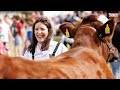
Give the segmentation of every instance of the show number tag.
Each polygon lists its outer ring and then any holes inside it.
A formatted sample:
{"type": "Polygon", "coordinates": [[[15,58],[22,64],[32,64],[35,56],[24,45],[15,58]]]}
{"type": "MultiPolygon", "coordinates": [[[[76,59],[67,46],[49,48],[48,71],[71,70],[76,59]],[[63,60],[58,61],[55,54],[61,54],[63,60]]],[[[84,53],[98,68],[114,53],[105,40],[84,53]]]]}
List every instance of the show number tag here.
{"type": "Polygon", "coordinates": [[[65,31],[66,37],[70,37],[67,27],[66,29],[66,33],[65,31]]]}
{"type": "Polygon", "coordinates": [[[105,30],[105,34],[110,34],[110,29],[108,24],[107,23],[105,30]]]}

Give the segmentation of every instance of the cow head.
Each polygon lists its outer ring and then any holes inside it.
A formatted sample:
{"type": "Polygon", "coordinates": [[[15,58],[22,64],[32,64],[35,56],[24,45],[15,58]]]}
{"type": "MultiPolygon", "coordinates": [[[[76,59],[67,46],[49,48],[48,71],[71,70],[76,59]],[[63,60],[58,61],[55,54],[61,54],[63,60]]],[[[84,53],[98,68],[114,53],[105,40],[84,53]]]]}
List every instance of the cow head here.
{"type": "MultiPolygon", "coordinates": [[[[74,47],[83,45],[80,43],[83,43],[83,42],[78,39],[82,38],[83,34],[82,36],[83,32],[85,32],[81,27],[87,26],[88,28],[91,27],[95,29],[93,30],[97,30],[93,33],[95,34],[93,35],[97,37],[93,37],[94,45],[95,43],[97,47],[98,46],[97,48],[101,47],[99,46],[104,47],[103,49],[102,47],[102,53],[104,58],[109,61],[112,61],[118,58],[118,50],[114,47],[112,43],[112,39],[114,32],[114,23],[113,19],[112,19],[108,21],[104,24],[101,22],[97,20],[97,16],[93,15],[91,15],[89,16],[84,18],[79,26],[80,27],[76,27],[72,24],[68,22],[65,22],[61,24],[59,28],[63,34],[67,36],[67,37],[74,38],[73,48],[74,47]],[[107,48],[105,52],[105,49],[104,48],[107,48]],[[81,34],[79,33],[82,32],[81,34]]],[[[85,42],[86,43],[85,39],[84,38],[84,44],[85,42]]],[[[84,30],[88,30],[87,28],[84,30]]],[[[86,31],[86,33],[88,32],[90,31],[86,31]]]]}
{"type": "Polygon", "coordinates": [[[67,22],[65,22],[61,24],[59,28],[62,33],[69,38],[73,38],[75,36],[76,32],[75,26],[71,23],[67,22]]]}
{"type": "Polygon", "coordinates": [[[73,23],[73,24],[68,22],[64,22],[59,26],[59,30],[66,36],[70,38],[74,38],[77,31],[82,25],[89,25],[95,28],[95,29],[99,29],[101,25],[102,27],[103,23],[101,21],[97,20],[97,16],[95,15],[90,15],[86,17],[82,20],[78,21],[75,22],[77,23],[73,23]],[[67,30],[69,32],[69,36],[67,32],[67,30]]]}

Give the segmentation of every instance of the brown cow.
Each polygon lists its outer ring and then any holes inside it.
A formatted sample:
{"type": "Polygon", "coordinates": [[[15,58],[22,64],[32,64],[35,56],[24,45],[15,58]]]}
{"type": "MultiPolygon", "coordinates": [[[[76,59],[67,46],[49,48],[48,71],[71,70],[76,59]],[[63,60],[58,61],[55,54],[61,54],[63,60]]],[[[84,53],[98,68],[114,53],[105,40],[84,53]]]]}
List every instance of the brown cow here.
{"type": "MultiPolygon", "coordinates": [[[[98,26],[95,22],[95,25],[91,24],[83,25],[81,25],[80,29],[79,27],[76,34],[69,34],[73,36],[75,35],[75,41],[73,47],[75,47],[66,52],[61,54],[61,55],[54,57],[49,60],[45,61],[31,61],[18,57],[10,57],[2,55],[0,55],[0,78],[4,79],[24,79],[22,78],[29,79],[114,79],[114,77],[107,65],[108,60],[109,60],[112,58],[117,58],[117,54],[119,53],[115,53],[115,49],[116,50],[113,46],[111,42],[111,39],[113,35],[114,31],[114,23],[112,19],[105,24],[103,25],[98,24],[98,26]],[[98,30],[97,30],[94,28],[98,28],[98,30]],[[107,57],[112,56],[109,58],[107,57]]],[[[66,27],[68,30],[69,31],[74,29],[75,30],[73,26],[72,27],[73,29],[69,28],[71,27],[71,24],[63,23],[60,27],[61,30],[62,28],[63,32],[66,27]]]]}

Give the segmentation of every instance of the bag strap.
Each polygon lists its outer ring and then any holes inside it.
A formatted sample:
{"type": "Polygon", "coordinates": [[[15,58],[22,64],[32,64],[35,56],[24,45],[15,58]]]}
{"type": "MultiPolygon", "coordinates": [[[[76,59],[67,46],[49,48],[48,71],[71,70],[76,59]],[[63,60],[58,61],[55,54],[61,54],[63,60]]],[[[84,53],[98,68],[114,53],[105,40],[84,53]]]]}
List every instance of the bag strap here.
{"type": "Polygon", "coordinates": [[[58,42],[52,54],[52,56],[55,56],[55,54],[60,44],[59,42],[58,42]]]}
{"type": "Polygon", "coordinates": [[[32,53],[32,58],[34,61],[34,55],[32,53]]]}

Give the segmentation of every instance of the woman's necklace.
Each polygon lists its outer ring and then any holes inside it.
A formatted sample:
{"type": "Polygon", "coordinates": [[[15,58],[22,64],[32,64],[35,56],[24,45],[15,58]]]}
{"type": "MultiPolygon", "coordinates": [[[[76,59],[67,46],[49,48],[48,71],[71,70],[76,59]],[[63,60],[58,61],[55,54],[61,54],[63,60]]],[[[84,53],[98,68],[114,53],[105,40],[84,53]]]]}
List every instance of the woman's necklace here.
{"type": "Polygon", "coordinates": [[[38,44],[41,55],[42,53],[42,49],[41,48],[42,46],[39,42],[38,44]]]}

